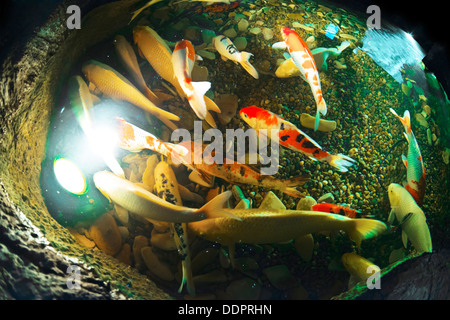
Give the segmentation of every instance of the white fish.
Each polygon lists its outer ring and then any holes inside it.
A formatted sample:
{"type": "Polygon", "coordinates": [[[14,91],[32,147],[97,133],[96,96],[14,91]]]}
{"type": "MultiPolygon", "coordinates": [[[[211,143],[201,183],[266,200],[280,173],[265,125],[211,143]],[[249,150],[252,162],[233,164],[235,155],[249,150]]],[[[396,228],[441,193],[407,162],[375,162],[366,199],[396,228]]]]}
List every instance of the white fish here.
{"type": "Polygon", "coordinates": [[[236,47],[230,39],[222,35],[213,38],[213,44],[217,51],[220,53],[223,60],[227,60],[229,59],[237,64],[239,63],[246,71],[256,79],[258,79],[259,75],[257,71],[249,61],[249,60],[253,54],[243,51],[242,52],[238,51],[236,47]]]}
{"type": "Polygon", "coordinates": [[[402,229],[402,240],[405,248],[409,239],[413,246],[419,253],[424,252],[432,252],[432,242],[430,233],[426,222],[426,218],[421,208],[417,204],[412,196],[405,188],[398,184],[392,182],[388,189],[388,193],[391,207],[391,211],[388,219],[388,223],[393,224],[395,217],[400,224],[402,229]]]}
{"type": "Polygon", "coordinates": [[[121,178],[110,172],[103,171],[97,172],[94,176],[94,182],[97,188],[111,201],[129,211],[139,215],[144,218],[169,222],[192,222],[207,219],[214,219],[220,217],[237,218],[232,214],[222,209],[232,194],[231,191],[219,195],[199,209],[195,209],[182,206],[178,206],[161,199],[152,193],[125,179],[121,178]]]}

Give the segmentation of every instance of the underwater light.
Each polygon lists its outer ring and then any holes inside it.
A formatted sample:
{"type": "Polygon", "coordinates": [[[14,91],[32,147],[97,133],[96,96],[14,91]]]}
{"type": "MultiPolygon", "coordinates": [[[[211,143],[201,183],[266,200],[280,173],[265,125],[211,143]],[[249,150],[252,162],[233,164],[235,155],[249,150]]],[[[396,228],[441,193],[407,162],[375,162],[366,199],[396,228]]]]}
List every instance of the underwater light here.
{"type": "Polygon", "coordinates": [[[57,179],[61,186],[68,191],[73,194],[78,195],[82,195],[87,191],[87,187],[86,180],[83,174],[79,168],[71,161],[67,159],[63,158],[57,158],[54,163],[54,172],[57,179]]]}

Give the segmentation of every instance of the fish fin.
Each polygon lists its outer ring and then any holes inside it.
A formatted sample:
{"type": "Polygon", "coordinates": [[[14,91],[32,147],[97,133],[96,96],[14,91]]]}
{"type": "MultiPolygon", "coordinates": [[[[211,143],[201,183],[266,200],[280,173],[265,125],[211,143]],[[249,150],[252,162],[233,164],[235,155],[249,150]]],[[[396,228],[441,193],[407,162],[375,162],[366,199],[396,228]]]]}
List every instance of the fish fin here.
{"type": "Polygon", "coordinates": [[[214,101],[209,98],[210,97],[204,96],[204,98],[207,109],[213,111],[217,113],[221,113],[222,112],[221,110],[214,101]]]}
{"type": "Polygon", "coordinates": [[[388,217],[388,221],[387,219],[388,224],[392,225],[394,222],[396,215],[395,217],[395,213],[393,209],[392,208],[388,217]]]}
{"type": "Polygon", "coordinates": [[[209,175],[207,176],[206,176],[201,173],[197,171],[192,171],[190,175],[189,174],[189,179],[193,182],[206,187],[211,188],[213,184],[213,177],[209,175]]]}
{"type": "Polygon", "coordinates": [[[217,129],[217,125],[212,115],[209,111],[207,111],[205,119],[204,119],[212,128],[217,129]]]}
{"type": "Polygon", "coordinates": [[[204,96],[205,93],[210,89],[211,85],[211,83],[207,81],[202,81],[198,82],[192,82],[193,88],[194,86],[194,91],[200,96],[204,96]]]}
{"type": "Polygon", "coordinates": [[[350,223],[351,227],[345,230],[349,236],[357,245],[359,250],[362,240],[368,239],[378,235],[385,231],[387,229],[386,225],[382,222],[377,220],[369,219],[350,219],[349,225],[350,223]]]}
{"type": "Polygon", "coordinates": [[[222,55],[221,54],[221,58],[223,61],[227,61],[230,60],[226,57],[222,55]]]}
{"type": "Polygon", "coordinates": [[[342,172],[347,172],[349,167],[353,166],[356,162],[355,160],[349,157],[342,154],[330,154],[327,158],[328,163],[339,171],[342,172]]]}
{"type": "Polygon", "coordinates": [[[283,180],[283,185],[285,185],[287,187],[294,187],[303,185],[308,181],[310,180],[310,175],[306,174],[304,175],[296,176],[296,177],[288,179],[283,180]]]}
{"type": "Polygon", "coordinates": [[[402,242],[405,248],[407,247],[408,241],[408,237],[405,231],[402,231],[402,242]]]}
{"type": "Polygon", "coordinates": [[[284,52],[283,55],[283,57],[287,60],[291,59],[292,61],[292,57],[291,56],[288,52],[284,52]]]}
{"type": "Polygon", "coordinates": [[[402,161],[406,168],[407,168],[408,164],[407,165],[408,161],[407,163],[407,157],[406,156],[402,154],[402,161]]]}
{"type": "Polygon", "coordinates": [[[212,219],[224,217],[238,220],[242,220],[230,212],[223,210],[227,202],[232,195],[232,191],[227,191],[220,194],[215,197],[197,211],[205,214],[205,219],[212,219]]]}
{"type": "Polygon", "coordinates": [[[259,75],[257,70],[254,67],[249,61],[249,60],[253,55],[252,53],[246,52],[241,52],[241,58],[242,60],[240,62],[241,66],[253,77],[256,79],[259,79],[259,75]]]}
{"type": "Polygon", "coordinates": [[[277,42],[273,44],[272,43],[272,48],[275,49],[285,49],[287,48],[287,44],[283,41],[279,41],[281,42],[277,42]]]}
{"type": "Polygon", "coordinates": [[[405,215],[399,225],[401,226],[402,225],[406,222],[412,217],[413,213],[414,212],[410,212],[406,215],[405,215]]]}
{"type": "Polygon", "coordinates": [[[403,134],[408,143],[409,143],[409,138],[407,134],[408,133],[403,132],[403,134]]]}
{"type": "Polygon", "coordinates": [[[393,113],[400,121],[404,127],[405,130],[408,135],[409,133],[410,135],[411,131],[410,114],[408,110],[405,110],[403,117],[399,116],[394,109],[390,108],[391,113],[393,113]]]}
{"type": "Polygon", "coordinates": [[[302,259],[306,261],[310,261],[312,256],[314,244],[314,240],[312,235],[311,234],[307,234],[300,237],[294,240],[294,244],[297,252],[298,252],[302,259]]]}

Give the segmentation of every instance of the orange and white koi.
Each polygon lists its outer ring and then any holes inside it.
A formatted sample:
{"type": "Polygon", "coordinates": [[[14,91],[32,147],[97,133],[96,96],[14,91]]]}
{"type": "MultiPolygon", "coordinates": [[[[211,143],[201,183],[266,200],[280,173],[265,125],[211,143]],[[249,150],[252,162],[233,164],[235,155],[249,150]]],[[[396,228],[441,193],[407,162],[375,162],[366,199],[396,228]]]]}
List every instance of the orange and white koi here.
{"type": "Polygon", "coordinates": [[[304,40],[294,31],[286,27],[282,27],[281,31],[283,42],[277,42],[271,47],[276,48],[287,48],[296,66],[307,81],[310,86],[315,98],[317,109],[315,124],[315,130],[316,132],[319,124],[320,114],[326,115],[327,111],[326,103],[323,97],[318,70],[315,61],[311,52],[304,40]]]}
{"type": "Polygon", "coordinates": [[[196,57],[194,48],[191,42],[187,40],[184,40],[177,42],[174,50],[172,54],[172,62],[175,75],[189,102],[196,115],[202,120],[206,118],[207,114],[207,108],[204,97],[205,93],[210,89],[211,83],[207,81],[193,82],[191,75],[194,65],[196,57]]]}
{"type": "Polygon", "coordinates": [[[259,75],[257,71],[249,61],[253,54],[243,51],[242,52],[238,51],[236,47],[230,39],[222,35],[220,36],[214,37],[212,42],[217,51],[219,52],[223,60],[225,61],[229,59],[237,64],[239,63],[246,71],[256,79],[258,79],[259,75]]]}
{"type": "Polygon", "coordinates": [[[185,147],[188,151],[187,156],[175,158],[177,154],[172,154],[172,160],[176,160],[177,163],[181,163],[188,166],[192,166],[208,182],[212,176],[220,178],[228,182],[233,183],[249,184],[266,188],[279,190],[288,195],[298,198],[303,198],[305,195],[294,187],[301,186],[309,180],[310,176],[306,175],[299,176],[289,179],[277,179],[269,175],[263,175],[247,165],[237,162],[231,161],[228,159],[224,159],[223,164],[218,164],[212,156],[204,152],[206,146],[194,141],[184,141],[178,144],[185,147]]]}
{"type": "Polygon", "coordinates": [[[410,114],[408,110],[405,111],[403,117],[401,117],[390,107],[390,111],[400,120],[403,125],[405,130],[404,135],[408,143],[408,149],[407,156],[402,155],[402,160],[406,168],[407,184],[404,188],[411,194],[418,205],[422,205],[425,192],[425,187],[426,183],[425,176],[425,170],[421,153],[416,139],[411,129],[410,114]]]}
{"type": "Polygon", "coordinates": [[[148,149],[159,153],[169,158],[172,153],[179,154],[183,156],[189,152],[183,146],[162,141],[150,133],[136,126],[129,123],[123,119],[117,117],[118,127],[118,143],[121,148],[133,152],[139,152],[144,149],[148,149]]]}
{"type": "Polygon", "coordinates": [[[356,215],[360,213],[360,211],[358,210],[352,209],[346,206],[329,203],[323,202],[325,203],[322,203],[316,204],[312,206],[312,211],[318,211],[322,212],[338,214],[343,215],[350,218],[356,218],[356,215]]]}
{"type": "Polygon", "coordinates": [[[281,117],[267,110],[254,106],[243,108],[240,112],[241,117],[249,126],[258,131],[262,130],[269,138],[273,139],[281,145],[292,150],[302,153],[314,160],[327,162],[341,172],[347,172],[349,167],[351,167],[356,161],[342,154],[332,154],[323,150],[321,146],[305,133],[299,129],[293,124],[285,120],[281,117]],[[271,130],[277,130],[276,136],[271,136],[271,130]]]}

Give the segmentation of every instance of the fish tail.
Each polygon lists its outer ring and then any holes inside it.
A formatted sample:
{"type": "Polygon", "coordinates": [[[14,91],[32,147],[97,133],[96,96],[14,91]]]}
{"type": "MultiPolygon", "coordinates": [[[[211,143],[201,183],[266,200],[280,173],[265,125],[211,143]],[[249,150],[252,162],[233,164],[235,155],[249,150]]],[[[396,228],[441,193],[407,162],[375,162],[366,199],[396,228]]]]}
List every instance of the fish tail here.
{"type": "Polygon", "coordinates": [[[402,123],[407,134],[410,134],[411,132],[410,114],[408,109],[405,111],[403,117],[399,116],[394,109],[390,108],[390,110],[401,122],[402,123]]]}
{"type": "Polygon", "coordinates": [[[259,75],[257,70],[254,67],[249,61],[249,60],[252,55],[251,53],[245,52],[241,52],[242,60],[240,63],[243,68],[251,75],[256,79],[259,79],[259,75]]]}
{"type": "Polygon", "coordinates": [[[174,233],[174,239],[176,243],[178,251],[182,261],[182,278],[180,286],[177,292],[181,293],[184,286],[186,285],[188,292],[191,296],[195,296],[195,288],[192,275],[191,260],[190,252],[188,244],[187,233],[187,223],[181,224],[171,224],[171,228],[174,233]]]}
{"type": "Polygon", "coordinates": [[[354,165],[356,161],[353,159],[349,157],[342,154],[330,154],[327,158],[327,162],[341,172],[346,172],[348,171],[348,167],[350,167],[354,165]]]}
{"type": "Polygon", "coordinates": [[[184,286],[185,284],[188,291],[188,292],[191,296],[195,296],[196,294],[195,288],[192,275],[191,266],[191,262],[190,257],[188,257],[183,261],[182,262],[182,278],[180,286],[178,290],[179,293],[181,293],[184,286]]]}
{"type": "Polygon", "coordinates": [[[304,185],[310,178],[310,175],[306,175],[297,176],[293,178],[283,180],[282,183],[284,185],[288,187],[292,187],[304,185]]]}
{"type": "Polygon", "coordinates": [[[383,232],[387,229],[386,225],[382,222],[377,220],[371,219],[352,219],[348,222],[352,226],[346,231],[349,237],[356,243],[359,249],[362,241],[363,240],[368,239],[377,236],[383,232]]]}
{"type": "Polygon", "coordinates": [[[211,200],[197,211],[205,214],[205,219],[212,219],[224,217],[241,220],[233,214],[229,212],[224,210],[224,206],[231,196],[233,192],[227,191],[218,195],[211,200]]]}
{"type": "Polygon", "coordinates": [[[319,126],[320,120],[320,112],[318,108],[316,114],[315,118],[314,127],[314,131],[317,131],[319,126]]]}
{"type": "Polygon", "coordinates": [[[294,187],[287,187],[283,189],[282,188],[282,192],[290,196],[297,198],[304,198],[305,196],[305,194],[299,191],[294,187]]]}

